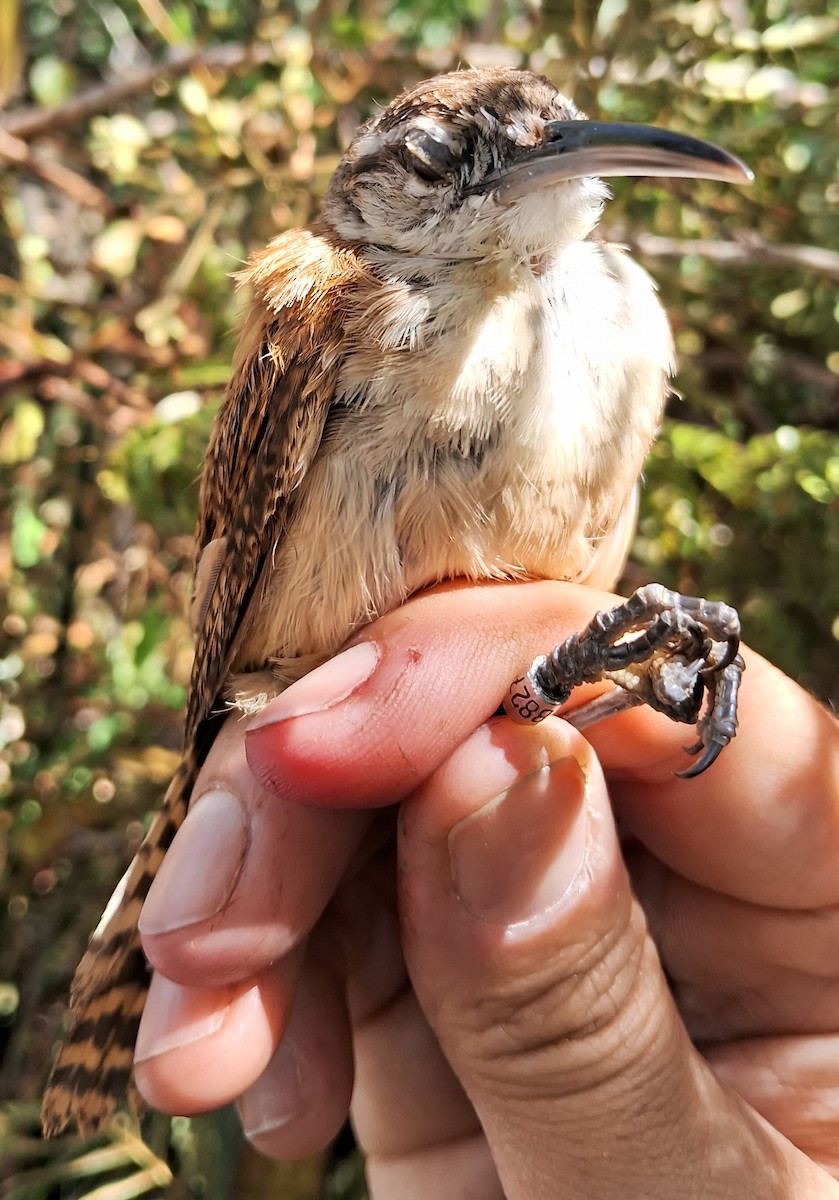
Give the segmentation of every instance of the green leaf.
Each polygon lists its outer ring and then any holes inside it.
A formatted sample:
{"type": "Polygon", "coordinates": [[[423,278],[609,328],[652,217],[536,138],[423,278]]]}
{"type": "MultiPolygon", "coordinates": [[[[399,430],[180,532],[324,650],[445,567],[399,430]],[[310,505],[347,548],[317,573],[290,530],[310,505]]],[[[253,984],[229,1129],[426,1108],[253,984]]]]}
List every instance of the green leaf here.
{"type": "Polygon", "coordinates": [[[27,501],[21,501],[15,508],[12,520],[11,545],[13,558],[17,566],[25,569],[35,566],[42,558],[42,543],[47,530],[46,526],[38,517],[27,501]]]}

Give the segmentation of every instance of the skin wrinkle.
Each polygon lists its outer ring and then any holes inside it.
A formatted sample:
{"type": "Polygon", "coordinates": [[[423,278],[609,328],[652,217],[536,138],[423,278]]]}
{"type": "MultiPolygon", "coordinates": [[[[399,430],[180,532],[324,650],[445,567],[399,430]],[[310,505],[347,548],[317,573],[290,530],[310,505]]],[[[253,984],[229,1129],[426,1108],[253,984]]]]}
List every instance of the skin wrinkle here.
{"type": "MultiPolygon", "coordinates": [[[[547,1013],[546,1021],[555,1023],[557,1010],[563,1012],[561,1046],[572,1053],[571,1070],[574,1075],[582,1069],[581,1059],[600,1059],[602,1040],[617,1032],[617,1042],[622,1043],[626,1032],[618,1027],[631,1007],[627,996],[644,982],[642,959],[655,950],[649,938],[640,944],[628,943],[635,948],[625,963],[616,967],[613,962],[615,953],[629,949],[624,931],[614,931],[605,949],[598,941],[576,965],[576,970],[558,983],[555,963],[546,964],[542,972],[528,974],[526,991],[518,984],[514,997],[502,992],[504,1007],[514,1004],[514,1012],[506,1016],[497,1010],[497,1002],[490,996],[463,1016],[482,1018],[467,1025],[471,1036],[479,1037],[484,1059],[488,1064],[503,1063],[508,1059],[535,1059],[547,1053],[546,1069],[554,1077],[558,1066],[555,1054],[557,1047],[556,1037],[545,1030],[544,1041],[533,1041],[533,1011],[542,1007],[547,1013]],[[492,1028],[500,1037],[494,1053],[486,1054],[490,1041],[484,1035],[492,1028]],[[573,1011],[586,1013],[586,1019],[573,1024],[569,1020],[573,1011]],[[597,990],[597,977],[605,977],[610,983],[606,991],[597,990]],[[526,1030],[524,1035],[516,1032],[520,1025],[526,1030]]],[[[561,1091],[565,1093],[565,1071],[561,1091]]]]}
{"type": "MultiPolygon", "coordinates": [[[[835,983],[837,971],[827,970],[822,948],[824,922],[835,924],[835,905],[822,909],[783,911],[760,905],[747,905],[748,919],[742,912],[744,902],[720,897],[718,921],[724,924],[726,912],[736,904],[738,922],[759,920],[762,928],[773,928],[772,941],[753,938],[747,950],[733,1000],[721,995],[712,978],[706,981],[700,965],[687,975],[683,965],[685,944],[695,945],[695,935],[684,923],[691,920],[698,905],[717,905],[714,895],[701,887],[678,882],[671,872],[658,870],[643,872],[643,895],[663,961],[669,967],[674,989],[692,1035],[704,1040],[713,1028],[716,1040],[764,1027],[773,1020],[779,1032],[797,1020],[784,1001],[787,988],[803,976],[813,984],[810,1006],[813,1027],[820,1023],[816,984],[829,993],[835,983]],[[786,926],[793,938],[787,963],[766,961],[776,950],[778,932],[786,926]],[[777,995],[775,1016],[766,1013],[766,996],[777,995]],[[808,947],[808,931],[814,940],[812,953],[808,947]]],[[[711,944],[704,953],[714,954],[711,944]]]]}
{"type": "Polygon", "coordinates": [[[402,760],[416,778],[420,778],[420,773],[405,748],[400,738],[396,737],[393,742],[393,746],[402,760]]]}
{"type": "MultiPolygon", "coordinates": [[[[789,1036],[797,1030],[794,1014],[788,1014],[784,1007],[782,1020],[781,1013],[767,1013],[765,994],[760,985],[741,988],[742,995],[732,999],[721,997],[714,1002],[707,1001],[700,1006],[691,995],[691,989],[677,988],[679,1003],[684,1005],[684,1016],[686,1027],[699,1044],[707,1047],[734,1039],[745,1040],[754,1035],[753,1030],[771,1028],[780,1036],[789,1036]],[[753,997],[753,1004],[748,1003],[749,996],[753,997]]],[[[825,1026],[835,1022],[835,1007],[834,984],[828,989],[827,1004],[823,1020],[825,1026]]],[[[767,973],[762,987],[772,987],[773,974],[767,973]]],[[[809,1036],[818,1036],[818,1028],[810,1030],[809,1036]]],[[[809,1003],[814,1006],[815,1000],[811,997],[809,1003]]],[[[813,1025],[809,1018],[806,1025],[813,1025]]]]}
{"type": "MultiPolygon", "coordinates": [[[[600,1012],[595,1011],[589,1019],[569,1026],[567,1022],[563,1025],[562,1045],[575,1053],[574,1046],[579,1046],[579,1052],[593,1053],[595,1057],[600,1057],[601,1052],[598,1048],[592,1052],[587,1048],[596,1042],[601,1042],[614,1032],[624,1017],[624,1012],[631,1007],[628,997],[638,984],[641,962],[636,962],[633,969],[629,963],[614,975],[608,974],[610,969],[605,962],[600,966],[610,981],[606,990],[598,990],[584,969],[568,980],[569,986],[573,981],[574,986],[569,989],[572,996],[576,993],[585,998],[586,988],[594,991],[593,1002],[588,1007],[595,1009],[595,1002],[600,1001],[604,1009],[600,1012]],[[627,970],[629,977],[621,988],[617,987],[617,980],[627,970]]],[[[543,1050],[554,1045],[553,1039],[547,1038],[543,1045],[532,1043],[527,1049],[528,1054],[537,1055],[543,1050]]],[[[521,1039],[515,1039],[509,1050],[518,1056],[523,1048],[521,1039]]]]}
{"type": "Polygon", "coordinates": [[[430,1191],[438,1192],[441,1178],[447,1180],[451,1186],[461,1185],[464,1190],[457,1192],[458,1200],[504,1200],[504,1195],[482,1133],[477,1133],[441,1146],[439,1153],[433,1151],[433,1158],[412,1153],[388,1155],[372,1153],[367,1162],[368,1177],[374,1196],[393,1194],[394,1183],[402,1188],[404,1196],[404,1180],[412,1180],[411,1200],[423,1200],[430,1191]],[[416,1190],[424,1181],[426,1185],[422,1191],[416,1190]],[[383,1185],[389,1189],[385,1193],[378,1190],[383,1185]]]}
{"type": "Polygon", "coordinates": [[[404,983],[399,989],[386,998],[378,1005],[373,1007],[367,1012],[362,1015],[355,1014],[353,1023],[356,1033],[362,1033],[367,1029],[373,1028],[380,1020],[395,1009],[408,998],[413,998],[413,987],[410,979],[406,976],[404,983]]]}
{"type": "MultiPolygon", "coordinates": [[[[453,1135],[449,1138],[436,1137],[433,1142],[429,1142],[427,1147],[417,1143],[412,1149],[412,1154],[421,1154],[426,1148],[432,1148],[444,1151],[448,1148],[462,1144],[467,1144],[480,1138],[481,1134],[470,1133],[468,1134],[453,1135]]],[[[400,1152],[395,1152],[391,1154],[371,1154],[367,1160],[368,1168],[370,1164],[398,1161],[406,1156],[400,1152]]]]}

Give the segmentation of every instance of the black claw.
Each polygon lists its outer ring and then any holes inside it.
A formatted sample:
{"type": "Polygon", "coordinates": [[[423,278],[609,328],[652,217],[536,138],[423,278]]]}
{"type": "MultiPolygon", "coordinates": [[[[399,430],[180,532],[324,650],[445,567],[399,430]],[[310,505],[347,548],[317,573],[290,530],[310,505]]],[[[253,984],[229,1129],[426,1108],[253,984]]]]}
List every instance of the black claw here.
{"type": "Polygon", "coordinates": [[[729,636],[725,653],[720,661],[705,669],[704,673],[708,673],[720,676],[738,657],[739,645],[740,643],[739,636],[729,636]]]}
{"type": "Polygon", "coordinates": [[[676,721],[697,726],[699,738],[685,753],[698,758],[677,776],[691,779],[709,768],[736,733],[738,689],[744,665],[739,653],[739,617],[728,605],[681,595],[655,584],[638,589],[628,600],[608,611],[597,613],[582,633],[572,635],[547,655],[533,661],[528,673],[531,690],[546,714],[582,684],[607,679],[625,693],[617,708],[612,700],[605,706],[597,701],[578,710],[574,721],[581,727],[632,704],[645,703],[676,721]]]}
{"type": "Polygon", "coordinates": [[[724,743],[718,742],[713,742],[706,746],[702,754],[697,760],[684,770],[680,772],[674,772],[675,778],[686,779],[695,778],[709,768],[718,758],[724,747],[724,743]]]}

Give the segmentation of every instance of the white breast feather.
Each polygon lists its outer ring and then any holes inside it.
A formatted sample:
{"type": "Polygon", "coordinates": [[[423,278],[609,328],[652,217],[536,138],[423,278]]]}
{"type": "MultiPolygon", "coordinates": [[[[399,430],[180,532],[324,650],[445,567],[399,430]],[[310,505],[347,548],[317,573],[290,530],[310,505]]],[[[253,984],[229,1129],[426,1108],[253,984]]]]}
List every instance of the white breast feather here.
{"type": "MultiPolygon", "coordinates": [[[[345,364],[341,386],[344,394],[361,396],[361,408],[339,427],[301,485],[291,530],[277,551],[259,641],[273,643],[290,679],[336,650],[356,627],[397,604],[415,589],[449,576],[581,578],[608,587],[619,569],[632,531],[635,482],[659,420],[672,348],[666,320],[649,277],[622,252],[587,242],[568,247],[537,274],[522,265],[505,288],[488,288],[484,279],[471,295],[444,295],[435,309],[424,293],[421,306],[427,317],[422,338],[394,335],[394,324],[379,311],[364,332],[379,331],[376,372],[370,372],[371,354],[360,351],[345,364]],[[447,334],[435,337],[435,314],[447,334]]],[[[391,310],[409,324],[410,304],[404,293],[394,296],[391,310]]]]}

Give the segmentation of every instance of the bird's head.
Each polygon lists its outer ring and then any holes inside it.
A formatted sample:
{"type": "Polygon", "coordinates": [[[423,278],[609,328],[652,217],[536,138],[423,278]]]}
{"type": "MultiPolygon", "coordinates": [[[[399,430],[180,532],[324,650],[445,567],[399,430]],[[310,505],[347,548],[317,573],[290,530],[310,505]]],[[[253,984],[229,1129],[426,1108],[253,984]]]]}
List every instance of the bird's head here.
{"type": "Polygon", "coordinates": [[[525,71],[490,69],[458,71],[431,79],[402,94],[359,129],[335,173],[324,200],[324,218],[343,239],[409,255],[437,259],[482,258],[500,252],[532,256],[585,238],[596,225],[608,192],[600,177],[612,175],[669,175],[747,182],[751,173],[737,158],[706,142],[646,126],[586,121],[575,105],[544,78],[525,71]]]}

